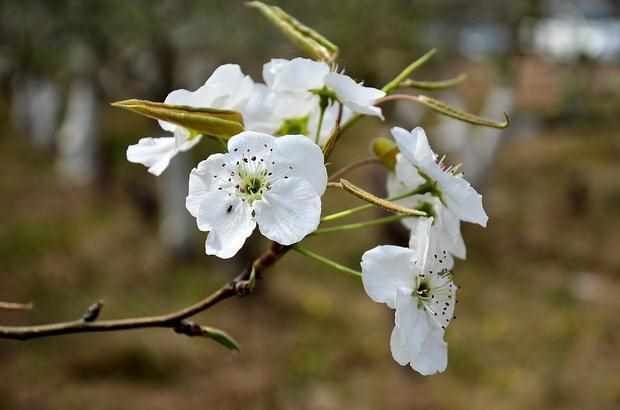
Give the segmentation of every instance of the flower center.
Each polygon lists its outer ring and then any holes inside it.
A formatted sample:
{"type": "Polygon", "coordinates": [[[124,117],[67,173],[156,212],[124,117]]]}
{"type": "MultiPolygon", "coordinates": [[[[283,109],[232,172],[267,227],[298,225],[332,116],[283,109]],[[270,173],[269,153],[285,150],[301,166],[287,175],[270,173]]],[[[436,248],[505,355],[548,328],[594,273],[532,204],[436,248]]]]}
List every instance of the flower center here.
{"type": "Polygon", "coordinates": [[[251,204],[256,200],[261,199],[265,192],[271,188],[271,185],[268,180],[269,172],[261,166],[258,166],[254,169],[249,169],[241,164],[238,168],[238,173],[240,180],[237,186],[238,191],[244,200],[246,200],[251,204]]]}

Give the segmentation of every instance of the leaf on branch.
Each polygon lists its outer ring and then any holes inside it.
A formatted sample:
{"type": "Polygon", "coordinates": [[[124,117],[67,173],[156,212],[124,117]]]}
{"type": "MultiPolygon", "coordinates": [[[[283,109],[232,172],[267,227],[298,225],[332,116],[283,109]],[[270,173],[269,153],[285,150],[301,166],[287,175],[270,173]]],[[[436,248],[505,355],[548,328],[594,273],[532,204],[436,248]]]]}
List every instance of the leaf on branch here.
{"type": "Polygon", "coordinates": [[[252,1],[245,4],[249,7],[256,8],[293,43],[300,48],[312,58],[329,62],[335,61],[339,51],[338,47],[316,31],[308,27],[278,7],[265,4],[259,1],[252,1]]]}
{"type": "Polygon", "coordinates": [[[484,126],[494,128],[504,129],[508,127],[510,120],[507,114],[504,112],[505,120],[501,122],[490,120],[468,113],[462,111],[452,107],[445,103],[430,97],[422,95],[415,97],[415,101],[417,101],[431,109],[439,113],[455,119],[475,125],[484,126]]]}
{"type": "Polygon", "coordinates": [[[225,332],[221,330],[217,329],[211,327],[201,326],[201,329],[205,332],[204,336],[208,337],[230,350],[240,351],[240,347],[237,341],[232,337],[225,332]]]}
{"type": "Polygon", "coordinates": [[[425,212],[415,209],[408,208],[382,198],[376,196],[344,179],[340,179],[340,183],[343,189],[357,197],[393,213],[414,216],[420,216],[424,217],[429,216],[425,212]]]}
{"type": "Polygon", "coordinates": [[[240,112],[210,108],[200,108],[178,105],[174,105],[136,99],[131,99],[112,103],[112,106],[128,110],[141,115],[154,119],[169,122],[186,128],[194,133],[226,139],[243,131],[244,127],[243,118],[240,112]]]}
{"type": "Polygon", "coordinates": [[[406,79],[401,83],[400,87],[406,87],[419,89],[429,91],[434,91],[441,90],[453,87],[459,85],[464,82],[467,78],[467,74],[463,73],[455,77],[447,80],[437,81],[419,81],[411,79],[406,79]]]}

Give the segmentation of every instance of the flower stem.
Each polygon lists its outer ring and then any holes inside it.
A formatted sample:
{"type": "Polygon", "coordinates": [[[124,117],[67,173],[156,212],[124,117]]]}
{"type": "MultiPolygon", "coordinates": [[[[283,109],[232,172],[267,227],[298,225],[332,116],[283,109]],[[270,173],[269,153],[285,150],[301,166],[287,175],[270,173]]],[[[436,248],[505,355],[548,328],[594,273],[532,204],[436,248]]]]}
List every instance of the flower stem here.
{"type": "Polygon", "coordinates": [[[320,262],[334,269],[357,277],[361,277],[361,272],[352,269],[346,266],[340,264],[332,260],[308,250],[300,245],[298,244],[292,246],[292,249],[303,255],[320,262]]]}
{"type": "Polygon", "coordinates": [[[321,104],[319,120],[318,119],[318,124],[315,137],[315,143],[319,146],[321,128],[322,128],[326,107],[321,104]]]}
{"type": "MultiPolygon", "coordinates": [[[[351,208],[331,214],[321,218],[321,222],[326,222],[336,220],[353,214],[362,211],[373,208],[375,205],[371,203],[360,205],[361,206],[351,208]]],[[[420,193],[420,188],[416,189],[393,197],[387,198],[387,201],[394,201],[409,197],[420,193]]],[[[424,187],[425,190],[426,188],[424,183],[421,187],[424,187]]]]}
{"type": "Polygon", "coordinates": [[[395,221],[397,221],[410,216],[406,215],[393,215],[391,216],[385,217],[358,223],[347,224],[317,229],[312,235],[316,235],[344,231],[358,229],[376,225],[386,224],[395,221]]]}

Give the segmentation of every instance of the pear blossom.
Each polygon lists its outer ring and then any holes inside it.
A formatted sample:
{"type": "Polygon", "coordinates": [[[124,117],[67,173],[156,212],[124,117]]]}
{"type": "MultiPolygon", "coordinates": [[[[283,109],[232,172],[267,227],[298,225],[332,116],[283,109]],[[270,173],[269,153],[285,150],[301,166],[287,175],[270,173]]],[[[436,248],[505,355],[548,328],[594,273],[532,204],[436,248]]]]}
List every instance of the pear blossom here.
{"type": "Polygon", "coordinates": [[[459,220],[478,224],[484,227],[489,219],[483,208],[481,195],[465,180],[455,167],[446,167],[442,160],[438,161],[437,156],[431,149],[424,131],[420,126],[410,132],[400,127],[395,127],[390,130],[400,151],[397,157],[396,172],[397,178],[406,185],[420,188],[422,185],[426,185],[425,191],[437,197],[445,207],[455,215],[459,220]]]}
{"type": "Polygon", "coordinates": [[[330,70],[329,65],[323,62],[319,62],[304,58],[296,58],[292,60],[280,59],[273,59],[263,67],[263,78],[268,87],[274,91],[286,97],[275,109],[280,111],[295,110],[289,113],[292,117],[298,117],[309,113],[314,109],[319,108],[320,96],[327,96],[338,101],[352,112],[367,115],[376,116],[383,119],[382,110],[374,105],[375,101],[385,96],[385,92],[371,87],[366,87],[356,82],[348,76],[330,70]],[[296,100],[296,104],[292,106],[287,102],[287,98],[296,100]]]}
{"type": "Polygon", "coordinates": [[[277,138],[267,134],[250,131],[245,131],[228,140],[228,153],[211,155],[191,171],[189,183],[189,191],[186,201],[186,208],[196,219],[199,230],[209,232],[206,242],[206,253],[223,258],[230,258],[238,252],[257,226],[264,236],[283,245],[290,245],[300,241],[319,226],[321,211],[321,197],[327,186],[327,174],[321,149],[307,138],[301,135],[287,135],[277,138]]]}
{"type": "MultiPolygon", "coordinates": [[[[165,99],[165,104],[182,105],[193,107],[203,107],[234,110],[238,111],[245,106],[250,97],[254,84],[251,78],[243,74],[238,65],[226,64],[217,68],[203,86],[194,91],[190,91],[183,89],[172,91],[165,99]]],[[[190,149],[200,141],[201,136],[179,125],[163,121],[158,121],[161,128],[172,133],[173,137],[147,138],[141,138],[137,144],[128,147],[127,154],[128,161],[142,164],[148,167],[148,171],[155,175],[160,175],[167,167],[171,159],[179,153],[190,149]]]]}
{"type": "Polygon", "coordinates": [[[453,266],[453,256],[463,259],[466,257],[466,248],[461,234],[460,225],[461,220],[472,222],[485,226],[488,218],[482,206],[482,198],[454,167],[445,167],[442,161],[437,162],[437,156],[432,152],[423,129],[418,127],[411,132],[398,128],[393,128],[392,133],[401,152],[396,156],[395,172],[389,174],[387,180],[387,189],[389,197],[395,197],[412,192],[416,193],[396,201],[407,207],[425,209],[433,218],[433,223],[425,230],[415,229],[419,224],[425,223],[424,218],[406,218],[401,221],[411,231],[410,246],[415,240],[415,234],[428,236],[430,252],[435,253],[442,249],[448,252],[444,262],[449,269],[453,266]]]}
{"type": "Polygon", "coordinates": [[[395,325],[390,338],[390,347],[393,359],[401,365],[409,364],[415,370],[423,375],[430,375],[444,371],[447,367],[447,344],[444,340],[445,330],[453,318],[457,289],[452,280],[452,273],[444,266],[447,253],[444,251],[439,254],[428,254],[428,249],[422,240],[418,249],[413,249],[389,245],[379,246],[367,251],[361,259],[363,287],[371,299],[379,303],[384,303],[395,310],[395,325]]]}

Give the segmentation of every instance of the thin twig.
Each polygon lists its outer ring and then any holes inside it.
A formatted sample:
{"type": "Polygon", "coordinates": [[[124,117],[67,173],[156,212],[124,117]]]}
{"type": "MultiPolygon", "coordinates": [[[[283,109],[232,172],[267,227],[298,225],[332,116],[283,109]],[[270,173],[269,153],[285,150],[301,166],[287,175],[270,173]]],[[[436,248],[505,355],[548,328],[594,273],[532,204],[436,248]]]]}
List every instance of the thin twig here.
{"type": "Polygon", "coordinates": [[[0,301],[0,309],[9,310],[21,311],[32,310],[33,308],[33,304],[31,303],[21,304],[23,303],[16,303],[0,301]]]}
{"type": "Polygon", "coordinates": [[[366,159],[360,160],[342,168],[334,173],[329,177],[329,181],[338,181],[341,177],[354,170],[367,165],[376,164],[381,164],[381,160],[375,157],[371,157],[366,159]]]}
{"type": "Polygon", "coordinates": [[[253,271],[258,279],[263,271],[270,267],[286,253],[289,248],[273,242],[270,249],[253,262],[250,267],[226,284],[202,300],[190,306],[168,314],[115,320],[104,320],[98,321],[94,314],[101,310],[101,306],[96,304],[91,307],[82,319],[66,322],[29,326],[0,326],[0,338],[22,340],[80,333],[107,332],[151,328],[167,328],[188,336],[200,336],[199,332],[194,331],[196,327],[186,320],[235,295],[246,295],[252,288],[252,284],[248,281],[253,271]]]}

